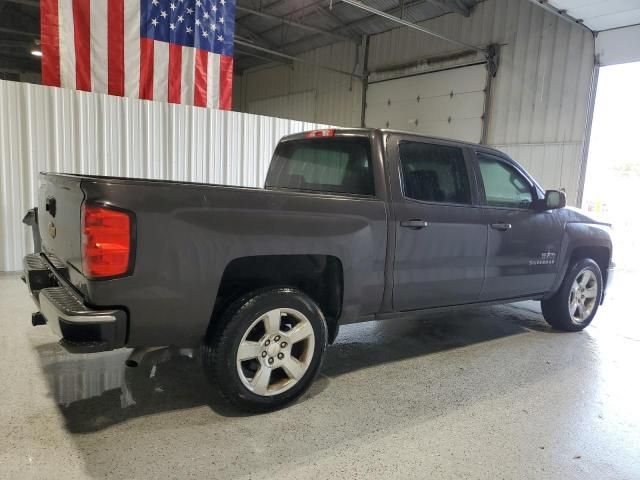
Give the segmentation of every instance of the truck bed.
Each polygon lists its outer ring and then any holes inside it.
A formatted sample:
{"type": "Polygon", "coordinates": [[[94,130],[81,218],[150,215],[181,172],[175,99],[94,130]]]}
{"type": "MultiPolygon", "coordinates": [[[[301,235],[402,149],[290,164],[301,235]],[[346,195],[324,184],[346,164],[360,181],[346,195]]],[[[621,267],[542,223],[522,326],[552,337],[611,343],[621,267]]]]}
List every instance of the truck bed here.
{"type": "Polygon", "coordinates": [[[123,308],[128,314],[127,344],[138,346],[164,345],[170,337],[177,346],[193,346],[202,339],[213,313],[219,285],[227,267],[235,260],[270,256],[320,258],[330,258],[339,262],[344,280],[341,319],[346,320],[377,312],[383,293],[387,235],[387,212],[384,200],[369,197],[236,187],[172,181],[45,173],[41,175],[39,203],[39,226],[44,256],[58,260],[68,266],[68,281],[86,304],[101,308],[123,308]],[[84,275],[82,266],[81,215],[82,204],[103,205],[132,212],[135,221],[134,264],[130,274],[119,278],[104,280],[90,280],[84,275]]]}

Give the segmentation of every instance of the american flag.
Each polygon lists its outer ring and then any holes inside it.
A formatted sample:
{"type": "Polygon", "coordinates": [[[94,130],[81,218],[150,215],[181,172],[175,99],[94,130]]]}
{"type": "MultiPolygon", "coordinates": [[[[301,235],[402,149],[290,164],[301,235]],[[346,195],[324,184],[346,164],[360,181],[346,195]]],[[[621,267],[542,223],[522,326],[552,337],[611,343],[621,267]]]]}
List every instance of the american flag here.
{"type": "Polygon", "coordinates": [[[231,110],[233,70],[233,45],[235,14],[235,0],[41,0],[42,84],[123,96],[231,110]]]}

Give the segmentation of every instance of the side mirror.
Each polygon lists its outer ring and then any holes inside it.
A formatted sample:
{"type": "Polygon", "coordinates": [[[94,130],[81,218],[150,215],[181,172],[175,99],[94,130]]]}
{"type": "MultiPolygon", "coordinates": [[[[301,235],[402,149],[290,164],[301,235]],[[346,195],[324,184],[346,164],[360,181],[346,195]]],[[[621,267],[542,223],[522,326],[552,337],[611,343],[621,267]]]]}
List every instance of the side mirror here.
{"type": "Polygon", "coordinates": [[[562,208],[566,206],[566,196],[564,192],[556,190],[546,190],[544,199],[534,202],[534,206],[537,210],[542,211],[562,208]]]}

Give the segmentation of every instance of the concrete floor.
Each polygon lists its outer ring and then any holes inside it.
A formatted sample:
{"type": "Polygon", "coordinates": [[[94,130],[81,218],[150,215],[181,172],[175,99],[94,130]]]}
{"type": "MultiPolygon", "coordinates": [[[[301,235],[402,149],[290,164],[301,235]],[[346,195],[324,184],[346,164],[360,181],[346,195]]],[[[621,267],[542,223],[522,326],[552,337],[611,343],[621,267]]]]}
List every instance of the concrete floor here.
{"type": "Polygon", "coordinates": [[[127,351],[81,356],[65,354],[46,327],[30,327],[30,314],[35,308],[17,276],[0,276],[0,478],[275,478],[279,479],[322,478],[451,478],[640,479],[640,323],[630,282],[639,276],[620,272],[616,287],[591,327],[579,334],[553,333],[542,320],[536,303],[471,309],[432,317],[423,321],[389,321],[343,327],[336,345],[330,347],[322,374],[310,393],[293,406],[272,414],[245,416],[229,411],[213,396],[196,361],[186,356],[174,356],[155,366],[132,371],[124,366],[127,351]]]}

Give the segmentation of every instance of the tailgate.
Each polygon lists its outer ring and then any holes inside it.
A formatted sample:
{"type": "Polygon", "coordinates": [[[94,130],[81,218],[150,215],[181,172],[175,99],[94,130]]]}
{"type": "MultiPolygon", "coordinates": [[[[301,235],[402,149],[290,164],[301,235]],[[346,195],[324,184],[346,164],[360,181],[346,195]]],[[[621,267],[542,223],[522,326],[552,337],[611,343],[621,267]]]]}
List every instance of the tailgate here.
{"type": "Polygon", "coordinates": [[[49,256],[53,255],[63,263],[79,272],[82,272],[81,248],[81,209],[84,198],[84,194],[81,188],[82,177],[52,174],[41,174],[38,204],[38,218],[39,230],[42,241],[42,251],[49,256]]]}

